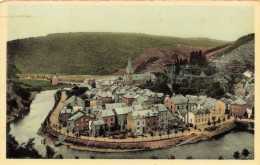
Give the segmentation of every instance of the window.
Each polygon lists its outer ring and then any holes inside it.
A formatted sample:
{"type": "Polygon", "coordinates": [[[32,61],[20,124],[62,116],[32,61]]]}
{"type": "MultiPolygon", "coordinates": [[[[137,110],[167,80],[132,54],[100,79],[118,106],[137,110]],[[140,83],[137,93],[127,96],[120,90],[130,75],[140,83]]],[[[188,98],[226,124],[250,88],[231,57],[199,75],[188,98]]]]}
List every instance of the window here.
{"type": "Polygon", "coordinates": [[[177,106],[177,109],[179,109],[179,106],[177,106]]]}
{"type": "Polygon", "coordinates": [[[113,121],[113,118],[111,118],[111,121],[113,121]]]}
{"type": "Polygon", "coordinates": [[[147,125],[150,126],[149,122],[147,125]]]}
{"type": "Polygon", "coordinates": [[[155,125],[155,122],[153,122],[153,125],[155,125]]]}
{"type": "Polygon", "coordinates": [[[138,120],[137,125],[140,125],[140,122],[138,120]]]}
{"type": "Polygon", "coordinates": [[[104,120],[107,122],[107,119],[104,120]]]}

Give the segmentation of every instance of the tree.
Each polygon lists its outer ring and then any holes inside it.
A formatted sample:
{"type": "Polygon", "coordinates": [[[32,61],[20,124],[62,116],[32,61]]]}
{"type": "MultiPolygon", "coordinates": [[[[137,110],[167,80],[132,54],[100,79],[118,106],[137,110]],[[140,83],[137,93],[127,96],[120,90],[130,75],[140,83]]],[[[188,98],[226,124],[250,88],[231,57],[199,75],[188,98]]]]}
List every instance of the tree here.
{"type": "Polygon", "coordinates": [[[175,157],[176,156],[172,155],[171,154],[170,159],[175,159],[175,157]]]}
{"type": "Polygon", "coordinates": [[[197,130],[197,126],[195,124],[194,128],[195,132],[197,130]]]}
{"type": "Polygon", "coordinates": [[[245,158],[249,155],[249,151],[247,149],[243,149],[242,154],[245,158]]]}
{"type": "Polygon", "coordinates": [[[240,158],[240,154],[239,151],[234,152],[234,153],[233,157],[236,159],[239,159],[240,158]]]}
{"type": "Polygon", "coordinates": [[[153,140],[154,133],[152,132],[150,132],[150,134],[153,140]]]}
{"type": "Polygon", "coordinates": [[[218,158],[219,160],[223,160],[224,159],[223,156],[219,156],[218,158]]]}
{"type": "Polygon", "coordinates": [[[54,149],[52,149],[48,144],[46,147],[46,158],[50,159],[48,158],[54,158],[55,153],[56,153],[54,149]]]}
{"type": "Polygon", "coordinates": [[[179,132],[175,129],[175,133],[174,131],[175,135],[176,138],[177,133],[179,132]]]}
{"type": "Polygon", "coordinates": [[[158,157],[156,156],[151,156],[151,159],[158,159],[158,157]]]}
{"type": "Polygon", "coordinates": [[[171,130],[169,128],[167,131],[168,138],[169,140],[169,135],[171,134],[171,130]]]}
{"type": "Polygon", "coordinates": [[[221,121],[219,116],[218,121],[219,124],[221,121]]]}
{"type": "Polygon", "coordinates": [[[183,127],[181,131],[182,133],[182,137],[184,132],[184,131],[183,127]]]}
{"type": "Polygon", "coordinates": [[[193,159],[193,157],[191,156],[187,156],[186,160],[187,159],[193,159]]]}

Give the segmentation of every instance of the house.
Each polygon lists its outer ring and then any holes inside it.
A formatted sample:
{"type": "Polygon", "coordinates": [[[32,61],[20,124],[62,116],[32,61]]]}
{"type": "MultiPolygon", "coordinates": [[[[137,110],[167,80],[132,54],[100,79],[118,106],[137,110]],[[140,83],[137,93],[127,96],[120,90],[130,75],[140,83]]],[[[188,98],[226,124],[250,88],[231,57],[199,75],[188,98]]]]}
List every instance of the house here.
{"type": "Polygon", "coordinates": [[[244,117],[244,115],[247,110],[247,103],[243,100],[240,98],[238,98],[238,99],[230,103],[230,114],[233,116],[238,117],[242,117],[240,118],[244,117]]]}
{"type": "Polygon", "coordinates": [[[129,92],[124,95],[123,94],[122,101],[122,102],[126,103],[127,106],[131,106],[133,101],[134,101],[134,97],[136,96],[136,92],[132,91],[129,92]]]}
{"type": "Polygon", "coordinates": [[[88,131],[89,131],[89,126],[93,117],[94,116],[92,116],[81,111],[79,111],[76,113],[67,120],[67,130],[74,133],[75,132],[84,132],[84,133],[88,131]]]}
{"type": "Polygon", "coordinates": [[[58,85],[59,84],[59,80],[58,77],[54,76],[51,81],[52,83],[52,85],[58,85]]]}
{"type": "Polygon", "coordinates": [[[166,100],[165,103],[166,107],[172,112],[172,114],[176,113],[174,112],[177,111],[181,109],[185,109],[188,108],[188,99],[182,95],[173,95],[171,98],[166,100]]]}
{"type": "Polygon", "coordinates": [[[97,95],[93,97],[90,101],[90,107],[97,106],[98,106],[102,105],[102,100],[100,96],[97,95]]]}
{"type": "Polygon", "coordinates": [[[102,120],[94,120],[96,121],[92,121],[91,124],[91,135],[94,136],[102,136],[105,132],[105,122],[102,120]]]}
{"type": "Polygon", "coordinates": [[[108,92],[104,93],[102,93],[101,97],[102,105],[105,105],[107,103],[112,103],[112,94],[108,92]]]}
{"type": "Polygon", "coordinates": [[[83,110],[85,106],[85,101],[79,97],[75,96],[71,96],[71,97],[67,99],[64,103],[64,106],[68,108],[74,110],[72,111],[83,110]]]}
{"type": "Polygon", "coordinates": [[[113,110],[111,109],[108,109],[100,111],[102,112],[102,116],[105,123],[105,126],[106,130],[110,130],[111,128],[115,126],[116,119],[115,118],[115,114],[113,110]]]}
{"type": "Polygon", "coordinates": [[[98,106],[92,106],[91,108],[91,112],[94,116],[98,116],[97,115],[101,110],[103,110],[102,106],[100,105],[96,105],[98,106]]]}
{"type": "Polygon", "coordinates": [[[158,119],[157,112],[156,114],[153,110],[152,112],[148,112],[148,113],[145,119],[146,126],[145,131],[148,132],[153,132],[158,130],[158,119]]]}
{"type": "Polygon", "coordinates": [[[112,103],[108,104],[105,104],[105,109],[113,109],[123,107],[127,106],[126,105],[126,103],[112,103]]]}
{"type": "Polygon", "coordinates": [[[121,103],[122,101],[123,94],[124,96],[127,92],[125,88],[122,89],[119,89],[115,91],[114,96],[115,102],[117,103],[121,103]]]}
{"type": "Polygon", "coordinates": [[[180,121],[180,120],[177,116],[173,115],[169,110],[168,112],[168,128],[171,129],[178,126],[178,121],[180,121]]]}
{"type": "Polygon", "coordinates": [[[116,125],[120,127],[120,130],[125,130],[127,122],[127,115],[134,110],[133,109],[132,107],[122,107],[120,108],[116,108],[115,107],[114,112],[116,115],[116,125]]]}
{"type": "Polygon", "coordinates": [[[68,109],[67,107],[63,107],[60,112],[59,117],[59,119],[63,126],[67,126],[67,120],[71,117],[72,113],[72,109],[68,109]]]}
{"type": "Polygon", "coordinates": [[[186,114],[185,119],[186,117],[186,125],[188,122],[189,126],[194,127],[196,125],[207,124],[209,120],[210,122],[211,115],[209,110],[201,109],[194,109],[196,110],[192,110],[187,113],[186,114]]]}
{"type": "Polygon", "coordinates": [[[149,102],[147,98],[139,95],[135,95],[139,97],[135,98],[133,102],[132,101],[132,106],[140,105],[145,109],[150,109],[152,105],[152,104],[150,101],[149,102]]]}
{"type": "Polygon", "coordinates": [[[152,106],[154,110],[158,113],[158,128],[162,130],[164,130],[168,129],[168,122],[169,118],[168,114],[169,110],[167,108],[164,104],[155,104],[152,106]]]}
{"type": "Polygon", "coordinates": [[[133,111],[133,112],[128,114],[127,119],[127,130],[131,130],[132,134],[133,132],[135,136],[142,135],[145,133],[146,133],[146,117],[149,113],[150,114],[154,112],[151,110],[142,110],[138,111],[133,111]]]}

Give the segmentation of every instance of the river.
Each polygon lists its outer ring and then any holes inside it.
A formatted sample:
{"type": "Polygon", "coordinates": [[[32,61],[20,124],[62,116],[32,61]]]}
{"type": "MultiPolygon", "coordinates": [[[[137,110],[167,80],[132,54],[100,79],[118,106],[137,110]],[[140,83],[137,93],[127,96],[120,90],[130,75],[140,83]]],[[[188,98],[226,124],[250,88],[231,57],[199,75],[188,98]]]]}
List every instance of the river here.
{"type": "MultiPolygon", "coordinates": [[[[148,159],[154,156],[158,157],[160,159],[167,159],[170,155],[174,155],[176,159],[186,159],[187,156],[191,156],[196,159],[217,159],[220,155],[225,159],[233,159],[233,152],[238,151],[241,153],[244,148],[248,149],[250,153],[247,159],[254,159],[254,131],[249,125],[241,127],[244,129],[238,128],[234,129],[224,134],[214,138],[194,144],[190,144],[177,147],[171,147],[160,149],[153,150],[149,151],[144,151],[125,153],[102,153],[86,151],[82,151],[71,149],[66,146],[55,147],[51,145],[59,155],[60,153],[65,158],[75,158],[75,156],[80,158],[87,159],[93,156],[97,159],[148,159]]],[[[10,134],[13,134],[15,138],[18,142],[20,144],[27,142],[29,138],[35,138],[35,148],[43,155],[45,155],[46,149],[45,151],[46,146],[41,143],[42,136],[38,135],[38,131],[42,123],[47,115],[54,105],[54,95],[57,90],[52,90],[48,91],[44,91],[36,95],[35,99],[32,103],[30,113],[18,122],[10,124],[10,134]]]]}

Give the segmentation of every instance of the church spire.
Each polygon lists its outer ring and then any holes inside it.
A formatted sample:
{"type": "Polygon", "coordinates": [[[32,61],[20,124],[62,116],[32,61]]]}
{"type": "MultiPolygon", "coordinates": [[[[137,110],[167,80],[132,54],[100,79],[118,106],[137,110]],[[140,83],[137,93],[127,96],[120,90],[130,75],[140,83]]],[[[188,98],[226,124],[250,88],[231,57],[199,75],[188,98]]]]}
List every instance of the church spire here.
{"type": "Polygon", "coordinates": [[[133,70],[133,69],[130,57],[129,57],[128,61],[127,70],[133,70]]]}

